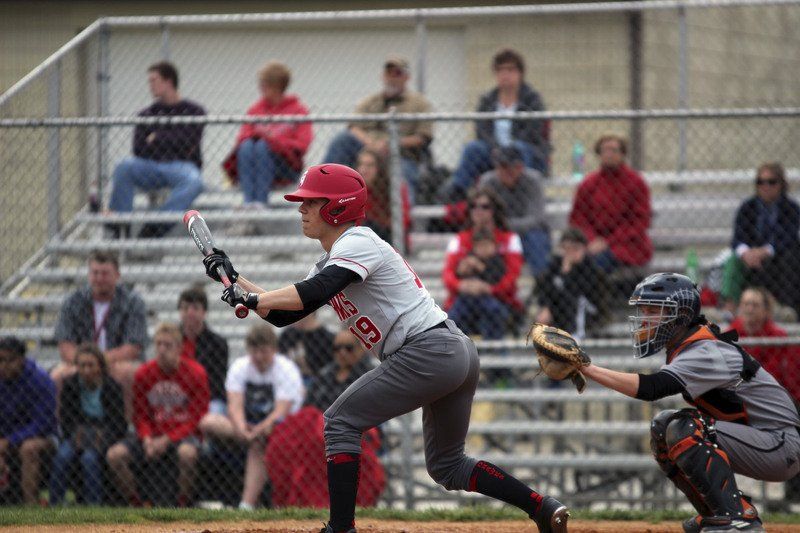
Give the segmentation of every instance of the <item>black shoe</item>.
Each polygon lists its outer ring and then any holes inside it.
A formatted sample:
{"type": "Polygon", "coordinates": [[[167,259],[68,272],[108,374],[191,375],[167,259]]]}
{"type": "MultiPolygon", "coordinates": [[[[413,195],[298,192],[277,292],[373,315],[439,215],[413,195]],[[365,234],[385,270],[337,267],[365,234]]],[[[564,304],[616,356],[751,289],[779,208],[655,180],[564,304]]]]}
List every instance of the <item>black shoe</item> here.
{"type": "MultiPolygon", "coordinates": [[[[320,531],[320,533],[336,533],[330,525],[331,524],[326,524],[320,531]]],[[[345,532],[343,533],[357,533],[357,530],[354,528],[352,528],[345,532]]]]}
{"type": "Polygon", "coordinates": [[[684,533],[700,533],[702,526],[702,521],[703,517],[700,515],[687,519],[682,524],[684,533]]]}
{"type": "Polygon", "coordinates": [[[567,522],[570,515],[567,507],[557,500],[549,496],[545,496],[542,501],[539,511],[533,519],[537,525],[540,533],[567,533],[567,522]]]}
{"type": "Polygon", "coordinates": [[[758,517],[751,520],[741,519],[732,519],[729,517],[704,517],[700,523],[701,528],[700,533],[734,533],[738,532],[761,533],[765,532],[762,522],[758,517]]]}

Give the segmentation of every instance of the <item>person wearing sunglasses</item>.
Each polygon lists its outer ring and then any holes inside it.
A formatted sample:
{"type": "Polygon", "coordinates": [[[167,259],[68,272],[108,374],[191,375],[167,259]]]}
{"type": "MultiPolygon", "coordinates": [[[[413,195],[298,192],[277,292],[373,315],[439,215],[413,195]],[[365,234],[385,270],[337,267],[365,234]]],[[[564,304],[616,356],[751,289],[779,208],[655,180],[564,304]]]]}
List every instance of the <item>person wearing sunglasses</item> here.
{"type": "Polygon", "coordinates": [[[317,408],[323,412],[329,408],[342,392],[360,377],[374,367],[371,359],[356,337],[349,330],[343,329],[335,336],[332,346],[334,360],[323,368],[309,386],[307,404],[317,408]]]}
{"type": "Polygon", "coordinates": [[[745,285],[765,287],[781,303],[800,311],[800,292],[798,288],[800,265],[800,205],[788,197],[788,185],[783,166],[779,163],[764,163],[757,169],[755,184],[755,195],[744,201],[737,211],[732,242],[732,248],[744,268],[745,285]]]}
{"type": "Polygon", "coordinates": [[[469,216],[466,228],[453,238],[448,245],[443,272],[443,280],[449,294],[445,307],[450,318],[467,334],[478,334],[485,339],[500,339],[504,336],[512,312],[520,313],[524,309],[517,296],[517,283],[523,262],[521,238],[516,233],[509,231],[503,202],[492,188],[472,190],[468,198],[469,216]],[[481,275],[486,267],[485,262],[476,256],[476,236],[489,232],[496,244],[496,253],[502,257],[505,269],[499,279],[491,279],[481,275]]]}

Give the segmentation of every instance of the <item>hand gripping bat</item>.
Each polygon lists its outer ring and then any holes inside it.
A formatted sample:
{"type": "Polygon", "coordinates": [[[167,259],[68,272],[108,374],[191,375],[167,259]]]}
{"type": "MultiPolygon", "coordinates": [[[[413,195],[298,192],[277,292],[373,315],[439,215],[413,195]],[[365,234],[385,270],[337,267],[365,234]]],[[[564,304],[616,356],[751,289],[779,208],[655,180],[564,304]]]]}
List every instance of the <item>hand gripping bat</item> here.
{"type": "MultiPolygon", "coordinates": [[[[200,213],[196,210],[191,210],[184,214],[183,221],[186,226],[188,231],[194,242],[203,255],[207,256],[213,253],[214,243],[213,237],[205,221],[200,213]]],[[[241,319],[246,318],[249,313],[249,309],[242,304],[237,304],[235,311],[235,316],[241,319]]],[[[217,271],[222,283],[226,288],[232,284],[222,268],[218,266],[217,271]]]]}

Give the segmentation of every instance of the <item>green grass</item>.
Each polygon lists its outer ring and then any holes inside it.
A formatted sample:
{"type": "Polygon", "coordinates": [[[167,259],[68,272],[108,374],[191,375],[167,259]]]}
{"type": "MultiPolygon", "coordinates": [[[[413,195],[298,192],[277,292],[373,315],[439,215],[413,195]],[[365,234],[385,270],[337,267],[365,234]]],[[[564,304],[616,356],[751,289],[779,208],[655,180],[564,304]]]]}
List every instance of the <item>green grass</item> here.
{"type": "MultiPolygon", "coordinates": [[[[149,509],[85,507],[53,508],[12,507],[3,509],[0,513],[0,526],[63,524],[98,524],[105,523],[128,524],[181,522],[210,522],[255,520],[259,521],[278,520],[325,520],[328,512],[323,510],[296,508],[273,510],[264,509],[249,513],[231,510],[173,509],[149,509]]],[[[453,522],[524,519],[516,509],[479,506],[471,506],[453,510],[431,509],[412,511],[388,509],[360,509],[357,515],[361,518],[368,518],[413,521],[449,521],[453,522]]],[[[675,511],[585,511],[579,509],[572,512],[573,519],[587,520],[642,520],[651,522],[674,521],[685,519],[688,513],[675,511]]],[[[800,524],[800,514],[775,514],[768,516],[768,520],[775,523],[785,523],[800,524]]]]}

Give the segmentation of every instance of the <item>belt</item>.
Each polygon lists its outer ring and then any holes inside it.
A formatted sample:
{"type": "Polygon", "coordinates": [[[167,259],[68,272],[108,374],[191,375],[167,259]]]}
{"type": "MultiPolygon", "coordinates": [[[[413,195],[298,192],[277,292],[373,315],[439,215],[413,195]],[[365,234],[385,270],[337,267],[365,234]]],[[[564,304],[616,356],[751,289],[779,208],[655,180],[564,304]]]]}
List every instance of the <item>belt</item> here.
{"type": "Polygon", "coordinates": [[[443,321],[423,331],[423,333],[425,333],[436,329],[440,329],[442,328],[447,329],[447,326],[446,321],[443,321]]]}

